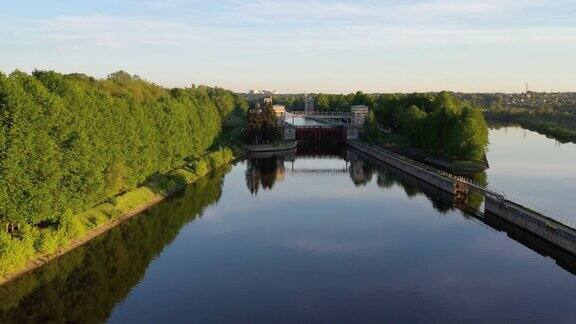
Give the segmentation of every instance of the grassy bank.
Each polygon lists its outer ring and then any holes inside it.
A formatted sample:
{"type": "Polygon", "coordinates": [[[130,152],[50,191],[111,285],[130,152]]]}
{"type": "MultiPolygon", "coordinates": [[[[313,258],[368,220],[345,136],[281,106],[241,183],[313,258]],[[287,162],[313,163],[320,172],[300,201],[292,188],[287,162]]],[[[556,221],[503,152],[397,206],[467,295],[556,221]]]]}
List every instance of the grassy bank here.
{"type": "Polygon", "coordinates": [[[205,176],[213,170],[232,161],[235,157],[230,149],[221,149],[196,160],[174,171],[164,174],[157,174],[150,177],[142,186],[122,194],[81,213],[64,215],[59,223],[55,224],[46,223],[41,226],[36,226],[24,224],[11,233],[0,232],[0,283],[6,282],[22,273],[35,268],[49,260],[87,241],[119,223],[119,219],[134,215],[153,204],[182,189],[188,184],[192,183],[205,176]]]}
{"type": "Polygon", "coordinates": [[[218,202],[222,194],[222,186],[225,175],[230,171],[230,165],[225,165],[196,181],[174,197],[152,207],[144,213],[130,219],[91,241],[89,245],[81,246],[34,271],[0,287],[0,323],[105,323],[115,305],[125,299],[130,292],[142,279],[149,265],[178,235],[183,226],[202,217],[205,208],[218,202]]]}

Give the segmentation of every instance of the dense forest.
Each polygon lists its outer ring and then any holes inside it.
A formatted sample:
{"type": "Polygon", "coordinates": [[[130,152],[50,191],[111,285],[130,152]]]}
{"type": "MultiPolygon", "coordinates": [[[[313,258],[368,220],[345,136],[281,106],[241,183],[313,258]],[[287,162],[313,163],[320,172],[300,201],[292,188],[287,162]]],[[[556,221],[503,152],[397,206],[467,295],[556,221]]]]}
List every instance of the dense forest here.
{"type": "Polygon", "coordinates": [[[376,120],[380,123],[398,130],[410,139],[413,144],[428,151],[452,158],[480,161],[484,159],[488,144],[488,129],[482,111],[478,108],[466,106],[459,101],[450,92],[441,92],[436,95],[421,94],[399,95],[381,95],[377,97],[373,110],[376,120]]]}
{"type": "Polygon", "coordinates": [[[219,133],[222,122],[234,109],[236,98],[230,91],[200,86],[182,89],[166,89],[123,72],[113,73],[103,81],[77,74],[65,75],[53,72],[35,71],[30,75],[20,72],[0,76],[0,216],[3,221],[32,223],[53,222],[67,212],[77,212],[136,186],[155,173],[168,171],[184,164],[185,160],[197,157],[205,153],[219,133]]]}
{"type": "Polygon", "coordinates": [[[36,253],[52,253],[59,247],[88,230],[147,200],[182,187],[185,183],[202,176],[218,165],[230,160],[230,151],[220,151],[205,156],[219,137],[223,123],[238,107],[245,107],[245,103],[230,91],[202,86],[167,89],[123,72],[116,72],[101,80],[79,74],[61,74],[49,71],[34,71],[31,75],[17,71],[9,75],[0,74],[0,244],[0,275],[18,269],[36,253]],[[167,172],[183,166],[187,168],[171,173],[167,172]],[[145,183],[146,187],[135,188],[145,183]]]}

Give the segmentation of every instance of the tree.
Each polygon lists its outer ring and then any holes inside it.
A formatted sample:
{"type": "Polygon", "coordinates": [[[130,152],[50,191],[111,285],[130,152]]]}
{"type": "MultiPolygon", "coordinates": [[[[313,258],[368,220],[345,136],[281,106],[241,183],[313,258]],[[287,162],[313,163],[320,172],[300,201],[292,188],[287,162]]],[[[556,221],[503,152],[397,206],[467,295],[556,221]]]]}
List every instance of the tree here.
{"type": "Polygon", "coordinates": [[[320,111],[325,111],[330,110],[330,103],[327,95],[323,94],[317,94],[315,98],[316,109],[320,111]]]}
{"type": "Polygon", "coordinates": [[[439,93],[434,97],[428,94],[393,95],[387,94],[378,96],[375,102],[374,115],[380,123],[395,128],[410,139],[413,144],[428,151],[450,157],[477,160],[483,159],[488,143],[487,137],[488,131],[481,109],[463,108],[463,106],[452,93],[444,91],[439,93]]]}
{"type": "Polygon", "coordinates": [[[155,173],[166,171],[184,164],[185,160],[202,155],[212,144],[220,131],[222,122],[235,108],[234,94],[225,90],[200,87],[169,90],[122,71],[111,74],[108,78],[100,80],[80,74],[65,75],[51,71],[34,71],[31,75],[16,71],[8,76],[0,73],[0,221],[29,223],[33,225],[47,222],[58,224],[63,215],[81,211],[125,190],[133,188],[155,173]]]}
{"type": "Polygon", "coordinates": [[[266,104],[262,106],[257,105],[250,109],[247,114],[246,121],[247,129],[246,133],[248,142],[255,144],[260,144],[269,143],[278,140],[280,137],[280,132],[277,118],[270,104],[266,104]]]}

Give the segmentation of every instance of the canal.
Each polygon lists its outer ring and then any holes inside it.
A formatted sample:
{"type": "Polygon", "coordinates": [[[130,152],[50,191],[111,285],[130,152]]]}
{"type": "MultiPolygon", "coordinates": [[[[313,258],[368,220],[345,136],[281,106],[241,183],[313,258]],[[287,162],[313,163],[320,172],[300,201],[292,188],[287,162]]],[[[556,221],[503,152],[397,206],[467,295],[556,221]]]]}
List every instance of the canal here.
{"type": "Polygon", "coordinates": [[[489,185],[505,191],[508,195],[544,210],[551,214],[565,218],[576,223],[576,199],[574,199],[576,190],[576,143],[560,143],[541,134],[515,126],[500,126],[493,125],[489,134],[490,145],[487,157],[490,163],[490,168],[487,172],[489,185]]]}
{"type": "MultiPolygon", "coordinates": [[[[0,288],[0,321],[34,321],[113,322],[294,322],[507,321],[528,322],[541,321],[570,322],[575,319],[576,296],[576,258],[492,217],[482,217],[456,207],[450,196],[401,172],[345,148],[321,145],[300,147],[296,154],[268,155],[251,158],[214,173],[186,190],[101,237],[31,274],[0,288]]],[[[560,146],[540,135],[514,128],[491,129],[490,171],[486,174],[491,185],[543,203],[559,212],[574,210],[569,198],[576,172],[568,166],[574,157],[574,145],[560,146]]]]}

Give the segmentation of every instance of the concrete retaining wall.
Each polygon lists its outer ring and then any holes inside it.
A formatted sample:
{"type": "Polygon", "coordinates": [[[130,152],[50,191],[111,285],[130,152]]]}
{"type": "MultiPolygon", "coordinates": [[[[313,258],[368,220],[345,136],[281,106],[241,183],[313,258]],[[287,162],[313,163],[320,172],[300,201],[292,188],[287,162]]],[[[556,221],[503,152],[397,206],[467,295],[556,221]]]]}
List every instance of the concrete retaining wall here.
{"type": "Polygon", "coordinates": [[[414,176],[424,181],[433,185],[438,188],[451,194],[455,194],[455,187],[452,180],[442,177],[435,173],[411,164],[399,159],[392,155],[386,154],[366,147],[366,146],[352,142],[347,143],[357,150],[367,154],[398,169],[414,176]]]}
{"type": "Polygon", "coordinates": [[[487,196],[485,199],[485,211],[493,214],[504,219],[509,222],[518,226],[549,242],[570,252],[576,254],[576,230],[553,219],[541,214],[509,201],[503,201],[487,196]]]}
{"type": "MultiPolygon", "coordinates": [[[[504,196],[494,194],[485,190],[485,213],[491,213],[541,238],[546,241],[571,253],[576,254],[576,227],[566,222],[549,217],[526,207],[505,199],[504,196]]],[[[458,193],[455,184],[455,180],[443,176],[411,163],[408,160],[399,158],[392,153],[388,154],[365,145],[351,141],[347,143],[357,150],[373,157],[396,168],[420,179],[444,191],[454,195],[458,193]]]]}

